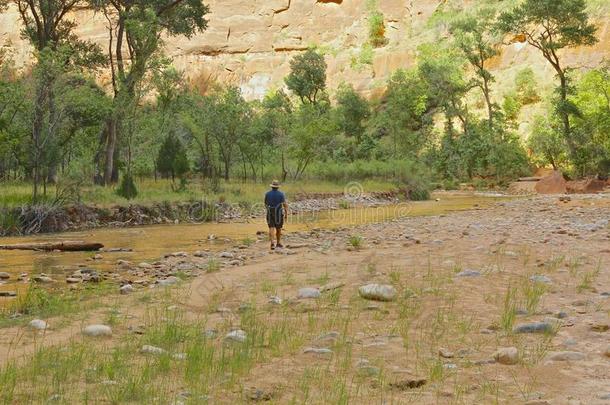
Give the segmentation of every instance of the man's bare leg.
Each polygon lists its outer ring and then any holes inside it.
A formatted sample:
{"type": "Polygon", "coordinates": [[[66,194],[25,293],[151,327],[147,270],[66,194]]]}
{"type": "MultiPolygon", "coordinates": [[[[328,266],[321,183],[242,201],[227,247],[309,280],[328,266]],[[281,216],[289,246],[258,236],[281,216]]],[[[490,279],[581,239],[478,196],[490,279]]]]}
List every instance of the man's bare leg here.
{"type": "Polygon", "coordinates": [[[275,246],[274,242],[276,230],[274,227],[270,227],[269,230],[269,234],[270,248],[274,250],[275,246]]]}
{"type": "Polygon", "coordinates": [[[276,236],[277,242],[276,246],[280,247],[284,247],[281,244],[280,239],[281,241],[281,228],[276,228],[276,236]]]}

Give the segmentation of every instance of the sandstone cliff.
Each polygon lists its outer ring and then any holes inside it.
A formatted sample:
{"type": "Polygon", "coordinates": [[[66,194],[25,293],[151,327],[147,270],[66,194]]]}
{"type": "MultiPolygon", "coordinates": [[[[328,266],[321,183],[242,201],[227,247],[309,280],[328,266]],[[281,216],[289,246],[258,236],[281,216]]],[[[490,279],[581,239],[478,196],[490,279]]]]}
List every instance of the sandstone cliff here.
{"type": "MultiPolygon", "coordinates": [[[[446,28],[442,24],[430,25],[429,18],[445,0],[378,0],[377,7],[384,17],[387,45],[373,50],[372,60],[364,63],[360,62],[363,46],[368,42],[368,19],[367,0],[210,0],[209,30],[192,38],[169,38],[166,42],[166,52],[173,57],[175,65],[193,78],[201,73],[223,82],[239,85],[247,99],[260,98],[270,89],[280,87],[289,68],[288,63],[293,55],[314,44],[318,45],[325,53],[328,65],[328,86],[334,89],[342,80],[351,83],[363,94],[371,96],[379,93],[387,77],[397,68],[411,66],[414,62],[417,46],[443,35],[446,28]]],[[[503,83],[511,82],[515,71],[530,64],[542,81],[551,82],[553,75],[551,69],[537,53],[524,44],[516,43],[503,49],[502,55],[493,61],[493,70],[499,75],[497,96],[501,95],[503,83]]],[[[594,47],[574,49],[566,52],[567,61],[584,68],[594,67],[605,57],[610,57],[610,35],[608,19],[604,17],[607,7],[602,3],[593,13],[599,27],[600,42],[594,47]]],[[[12,9],[0,16],[0,43],[9,43],[14,51],[14,59],[21,64],[27,63],[31,50],[20,37],[16,11],[12,9]]],[[[105,45],[106,35],[103,18],[83,10],[73,16],[79,23],[79,35],[105,45]]],[[[474,2],[463,0],[463,7],[468,9],[474,2]]]]}

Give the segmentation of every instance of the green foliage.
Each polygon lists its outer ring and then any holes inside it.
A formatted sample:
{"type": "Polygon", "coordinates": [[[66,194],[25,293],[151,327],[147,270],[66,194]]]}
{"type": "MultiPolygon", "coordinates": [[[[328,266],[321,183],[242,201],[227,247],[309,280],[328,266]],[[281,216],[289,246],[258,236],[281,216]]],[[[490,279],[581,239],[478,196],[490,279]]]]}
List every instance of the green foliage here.
{"type": "Polygon", "coordinates": [[[129,200],[136,198],[138,194],[137,188],[133,178],[130,173],[126,173],[123,177],[120,185],[116,191],[117,195],[129,200]]]}
{"type": "Polygon", "coordinates": [[[180,179],[184,179],[184,175],[189,172],[189,163],[186,155],[186,151],[181,141],[172,133],[168,134],[160,148],[157,159],[157,169],[164,177],[171,177],[173,182],[175,177],[179,177],[180,179]]]}
{"type": "Polygon", "coordinates": [[[326,70],[327,66],[323,56],[314,49],[310,49],[305,52],[294,57],[290,62],[291,73],[285,79],[286,85],[294,94],[298,96],[303,104],[307,101],[314,104],[319,101],[319,97],[324,91],[326,87],[326,70]]]}
{"type": "Polygon", "coordinates": [[[358,143],[360,141],[365,131],[365,120],[370,116],[370,108],[368,102],[354,90],[352,86],[345,84],[341,84],[337,92],[337,107],[336,111],[339,122],[339,127],[347,137],[355,137],[358,143]]]}
{"type": "Polygon", "coordinates": [[[379,47],[383,46],[387,43],[387,39],[385,37],[385,32],[384,17],[382,13],[375,10],[369,16],[369,40],[370,44],[374,47],[379,47]]]}
{"type": "Polygon", "coordinates": [[[515,78],[515,86],[516,90],[517,98],[521,105],[526,105],[535,103],[541,100],[537,90],[538,85],[533,71],[530,67],[526,67],[518,72],[515,78]]]}
{"type": "Polygon", "coordinates": [[[559,123],[554,123],[546,117],[541,116],[537,116],[534,122],[532,133],[528,139],[528,146],[533,154],[534,162],[540,166],[551,165],[554,169],[558,169],[564,167],[567,160],[567,147],[558,127],[559,123]]]}

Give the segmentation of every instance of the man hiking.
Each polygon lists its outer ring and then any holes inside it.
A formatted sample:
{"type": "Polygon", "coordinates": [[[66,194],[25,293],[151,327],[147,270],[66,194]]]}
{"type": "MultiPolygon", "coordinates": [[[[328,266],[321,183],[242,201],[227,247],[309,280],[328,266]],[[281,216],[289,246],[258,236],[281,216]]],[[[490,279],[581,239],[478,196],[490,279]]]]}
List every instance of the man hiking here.
{"type": "Polygon", "coordinates": [[[282,248],[283,246],[280,241],[281,239],[281,232],[284,220],[287,216],[288,206],[286,202],[285,195],[279,191],[280,184],[278,180],[274,180],[270,185],[271,189],[265,195],[264,201],[266,209],[266,216],[269,232],[270,247],[272,251],[276,247],[282,248]],[[275,238],[277,243],[273,243],[275,238]]]}

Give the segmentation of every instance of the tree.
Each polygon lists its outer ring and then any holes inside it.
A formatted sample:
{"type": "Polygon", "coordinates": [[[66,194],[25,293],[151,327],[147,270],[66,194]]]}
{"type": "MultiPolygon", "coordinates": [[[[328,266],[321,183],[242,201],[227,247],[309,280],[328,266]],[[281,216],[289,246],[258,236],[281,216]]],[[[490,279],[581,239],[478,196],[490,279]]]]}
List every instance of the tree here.
{"type": "Polygon", "coordinates": [[[288,96],[283,91],[279,90],[267,95],[266,95],[262,103],[262,117],[263,127],[269,132],[268,136],[271,140],[272,144],[278,148],[281,159],[282,181],[286,180],[288,174],[288,170],[285,151],[289,142],[288,135],[289,135],[291,119],[293,111],[293,106],[288,96]]]}
{"type": "Polygon", "coordinates": [[[148,72],[165,67],[168,63],[160,54],[163,36],[185,36],[189,38],[197,32],[203,32],[207,27],[207,21],[204,17],[210,10],[201,0],[108,0],[93,0],[94,7],[103,12],[108,24],[109,40],[107,57],[110,64],[114,97],[113,110],[107,119],[100,141],[101,149],[97,159],[99,166],[104,168],[99,180],[104,184],[109,184],[117,178],[115,162],[121,134],[126,113],[133,110],[132,106],[136,104],[138,97],[138,88],[148,72]]]}
{"type": "Polygon", "coordinates": [[[364,122],[370,115],[370,108],[367,100],[362,97],[354,90],[352,86],[345,84],[340,85],[337,94],[337,106],[336,110],[339,121],[339,128],[344,132],[346,136],[355,138],[357,143],[361,143],[360,142],[365,130],[364,122]]]}
{"type": "MultiPolygon", "coordinates": [[[[46,186],[47,180],[54,177],[55,169],[51,154],[57,152],[53,147],[60,117],[55,105],[54,86],[59,77],[72,69],[95,69],[103,63],[99,47],[90,42],[79,40],[73,32],[77,24],[68,18],[69,14],[85,4],[80,0],[11,0],[16,5],[23,27],[22,34],[34,47],[37,64],[34,70],[35,88],[34,108],[32,121],[31,154],[33,185],[32,197],[35,202],[38,198],[38,190],[41,179],[46,186]],[[46,167],[43,174],[43,163],[46,167]]],[[[0,0],[0,10],[8,4],[9,0],[0,0]]]]}
{"type": "Polygon", "coordinates": [[[189,170],[189,164],[185,148],[180,140],[174,133],[170,133],[166,137],[159,150],[156,165],[158,171],[165,177],[171,177],[173,183],[176,177],[182,178],[189,170]]]}
{"type": "Polygon", "coordinates": [[[323,56],[314,49],[308,49],[307,51],[294,57],[290,62],[291,73],[285,79],[286,86],[299,97],[302,103],[308,102],[314,104],[319,101],[318,96],[326,89],[326,70],[327,66],[323,56]]]}
{"type": "Polygon", "coordinates": [[[490,132],[493,128],[493,123],[494,111],[497,107],[491,100],[491,90],[490,86],[495,80],[493,76],[486,67],[486,61],[499,54],[489,32],[495,13],[492,9],[484,9],[473,15],[468,15],[462,18],[455,20],[451,26],[451,30],[455,38],[455,44],[461,51],[474,70],[475,76],[472,82],[476,87],[480,88],[483,94],[487,108],[488,122],[490,132]]]}
{"type": "Polygon", "coordinates": [[[510,11],[501,14],[497,23],[497,27],[501,33],[517,36],[524,36],[527,43],[539,50],[545,59],[551,64],[559,79],[559,99],[556,105],[556,111],[561,118],[563,135],[572,154],[577,154],[577,147],[571,125],[570,116],[576,112],[574,104],[569,100],[569,96],[572,91],[569,81],[569,68],[562,63],[558,53],[561,49],[585,45],[592,45],[597,42],[596,34],[596,27],[590,23],[586,11],[586,0],[526,0],[510,11]]]}
{"type": "Polygon", "coordinates": [[[554,123],[547,118],[538,115],[535,119],[532,132],[528,139],[528,146],[533,154],[533,158],[534,162],[542,166],[550,164],[555,171],[560,168],[567,162],[567,153],[565,141],[560,132],[554,127],[554,123]]]}

